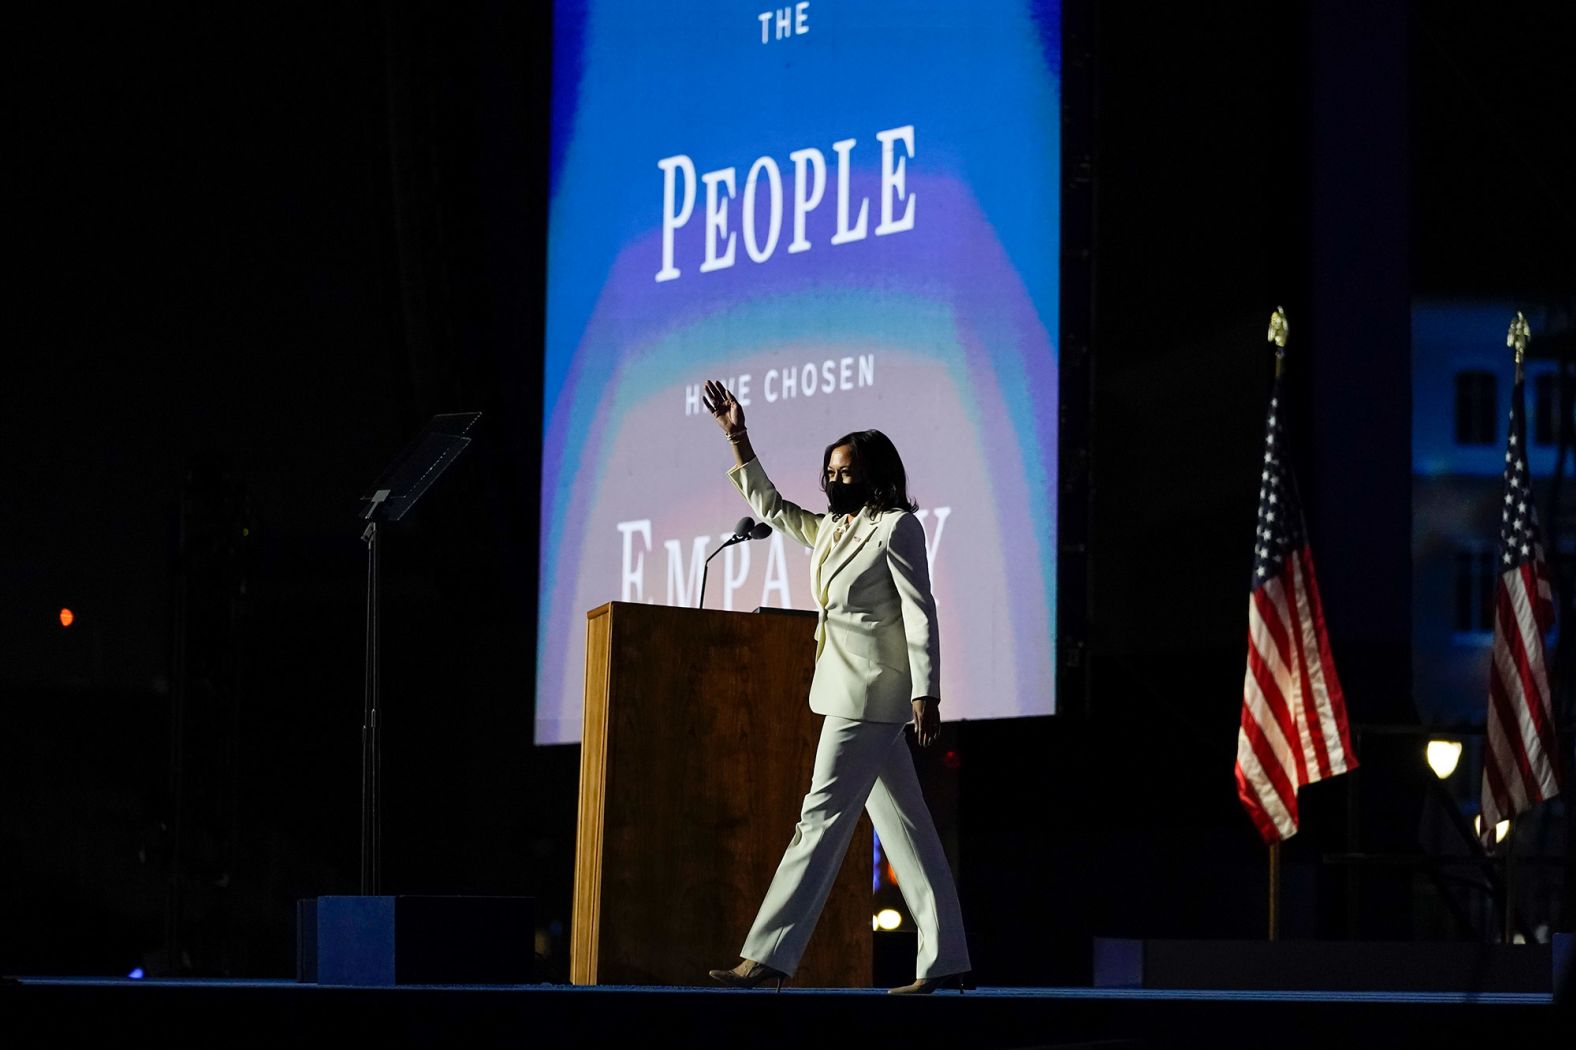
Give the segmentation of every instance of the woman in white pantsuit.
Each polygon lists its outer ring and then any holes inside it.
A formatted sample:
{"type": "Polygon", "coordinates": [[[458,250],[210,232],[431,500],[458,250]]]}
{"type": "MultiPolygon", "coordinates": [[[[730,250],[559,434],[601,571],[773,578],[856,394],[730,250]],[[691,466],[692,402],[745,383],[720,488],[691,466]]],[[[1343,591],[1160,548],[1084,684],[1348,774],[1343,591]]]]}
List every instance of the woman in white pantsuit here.
{"type": "Polygon", "coordinates": [[[944,987],[962,988],[970,966],[955,885],[915,774],[903,729],[912,720],[920,746],[931,745],[939,730],[939,642],[923,531],[906,492],[906,475],[896,448],[878,431],[855,432],[827,446],[821,480],[831,508],[824,515],[808,511],[780,497],[750,446],[742,407],[718,381],[707,381],[704,401],[734,448],[737,464],[728,474],[760,519],[811,549],[811,588],[819,613],[815,670],[809,700],[812,710],[825,716],[811,781],[794,834],[741,951],[744,960],[734,969],[710,971],[713,978],[733,987],[751,987],[772,979],[778,984],[795,970],[849,846],[861,806],[869,812],[919,932],[915,982],[891,992],[924,995],[944,987]]]}

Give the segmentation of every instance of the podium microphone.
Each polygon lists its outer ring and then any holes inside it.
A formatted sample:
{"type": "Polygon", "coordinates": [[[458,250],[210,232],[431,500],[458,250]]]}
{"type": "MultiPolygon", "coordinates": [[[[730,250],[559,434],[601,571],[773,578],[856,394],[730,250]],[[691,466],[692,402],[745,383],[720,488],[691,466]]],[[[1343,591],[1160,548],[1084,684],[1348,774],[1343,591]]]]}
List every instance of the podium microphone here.
{"type": "MultiPolygon", "coordinates": [[[[757,523],[747,516],[737,522],[729,542],[723,545],[724,547],[732,543],[748,540],[756,540],[764,538],[772,532],[772,528],[764,522],[757,523]]],[[[720,546],[718,550],[724,549],[720,546]]]]}
{"type": "Polygon", "coordinates": [[[766,538],[772,531],[770,526],[764,522],[757,523],[749,516],[739,519],[734,528],[733,534],[709,554],[703,565],[703,577],[699,595],[697,599],[697,608],[703,608],[706,583],[709,572],[709,562],[721,551],[737,543],[766,538]]]}

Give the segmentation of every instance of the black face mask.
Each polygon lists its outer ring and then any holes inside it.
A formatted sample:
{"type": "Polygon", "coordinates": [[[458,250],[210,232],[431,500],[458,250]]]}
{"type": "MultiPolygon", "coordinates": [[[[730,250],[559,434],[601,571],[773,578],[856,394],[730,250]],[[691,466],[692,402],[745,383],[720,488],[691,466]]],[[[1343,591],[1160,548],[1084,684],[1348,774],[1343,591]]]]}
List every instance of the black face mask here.
{"type": "Polygon", "coordinates": [[[850,483],[834,483],[827,486],[827,492],[831,511],[839,515],[856,513],[862,509],[870,498],[869,486],[862,482],[852,482],[850,483]]]}

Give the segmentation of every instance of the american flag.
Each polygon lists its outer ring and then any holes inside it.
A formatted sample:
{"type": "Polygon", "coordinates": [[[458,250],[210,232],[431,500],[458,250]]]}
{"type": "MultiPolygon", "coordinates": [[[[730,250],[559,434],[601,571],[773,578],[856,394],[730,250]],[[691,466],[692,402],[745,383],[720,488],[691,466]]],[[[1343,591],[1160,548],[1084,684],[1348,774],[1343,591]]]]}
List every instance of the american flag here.
{"type": "Polygon", "coordinates": [[[1512,398],[1505,466],[1494,624],[1487,718],[1480,833],[1486,847],[1495,841],[1495,825],[1558,793],[1557,747],[1543,636],[1553,626],[1554,608],[1527,471],[1523,381],[1518,367],[1512,398]]]}
{"type": "Polygon", "coordinates": [[[1248,653],[1237,751],[1236,774],[1239,798],[1267,844],[1295,835],[1298,825],[1297,792],[1300,786],[1355,769],[1343,695],[1330,649],[1310,546],[1307,542],[1294,475],[1289,467],[1282,419],[1283,383],[1278,370],[1268,413],[1249,604],[1248,653]]]}

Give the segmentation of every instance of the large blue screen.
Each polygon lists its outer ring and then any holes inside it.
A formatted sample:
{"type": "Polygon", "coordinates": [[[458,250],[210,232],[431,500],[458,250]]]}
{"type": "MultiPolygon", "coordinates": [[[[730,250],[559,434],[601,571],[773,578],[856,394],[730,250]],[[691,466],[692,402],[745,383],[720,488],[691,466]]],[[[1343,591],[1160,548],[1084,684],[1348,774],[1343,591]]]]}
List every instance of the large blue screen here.
{"type": "MultiPolygon", "coordinates": [[[[695,605],[703,556],[748,509],[724,476],[733,457],[699,400],[705,378],[725,378],[746,407],[754,449],[786,498],[821,511],[826,503],[816,484],[824,445],[844,432],[872,427],[886,431],[902,453],[927,534],[941,630],[943,715],[954,719],[1044,714],[1054,710],[1060,147],[1060,4],[823,0],[766,9],[726,2],[625,3],[560,1],[555,10],[553,125],[546,350],[537,742],[580,739],[586,611],[609,600],[695,605]]],[[[777,536],[731,549],[712,563],[708,608],[810,607],[807,552],[777,536]]]]}

